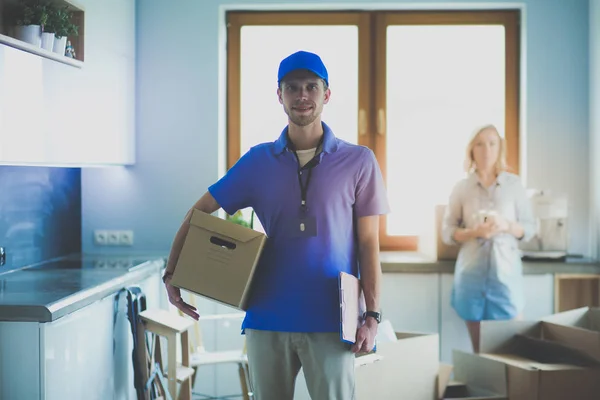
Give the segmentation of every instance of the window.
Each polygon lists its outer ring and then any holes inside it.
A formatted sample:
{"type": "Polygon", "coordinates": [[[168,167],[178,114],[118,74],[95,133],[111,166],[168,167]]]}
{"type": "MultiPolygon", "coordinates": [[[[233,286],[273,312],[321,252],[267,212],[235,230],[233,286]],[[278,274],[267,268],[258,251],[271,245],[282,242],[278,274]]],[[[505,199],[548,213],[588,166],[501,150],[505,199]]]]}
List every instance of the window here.
{"type": "Polygon", "coordinates": [[[384,174],[393,213],[381,218],[381,250],[417,250],[421,241],[433,235],[435,206],[446,202],[452,186],[464,175],[462,164],[466,143],[476,126],[492,123],[503,133],[507,142],[509,166],[518,174],[518,106],[519,58],[518,11],[428,12],[228,12],[227,163],[230,168],[253,144],[275,140],[288,121],[276,97],[276,78],[279,61],[288,54],[301,49],[316,52],[322,57],[330,73],[331,101],[324,109],[323,118],[340,138],[372,148],[384,174]]]}

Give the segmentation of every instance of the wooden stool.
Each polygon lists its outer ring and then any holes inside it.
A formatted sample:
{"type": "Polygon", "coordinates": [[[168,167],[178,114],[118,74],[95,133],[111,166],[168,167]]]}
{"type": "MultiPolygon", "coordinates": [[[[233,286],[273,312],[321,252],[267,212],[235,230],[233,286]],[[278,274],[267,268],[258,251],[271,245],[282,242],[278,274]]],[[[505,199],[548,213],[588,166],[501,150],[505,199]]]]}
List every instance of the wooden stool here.
{"type": "MultiPolygon", "coordinates": [[[[152,334],[152,341],[150,369],[156,364],[162,369],[158,373],[168,378],[168,391],[172,399],[191,400],[191,391],[192,385],[191,378],[195,372],[190,366],[189,345],[188,330],[195,324],[190,318],[185,318],[161,309],[144,310],[140,315],[146,331],[152,334]],[[167,341],[167,346],[168,368],[167,372],[163,373],[164,367],[162,361],[159,336],[165,337],[167,341]],[[182,359],[181,365],[177,363],[177,337],[178,333],[181,339],[182,359]],[[177,395],[177,383],[181,384],[181,389],[178,397],[177,395]]],[[[153,375],[151,370],[149,375],[153,375]]]]}

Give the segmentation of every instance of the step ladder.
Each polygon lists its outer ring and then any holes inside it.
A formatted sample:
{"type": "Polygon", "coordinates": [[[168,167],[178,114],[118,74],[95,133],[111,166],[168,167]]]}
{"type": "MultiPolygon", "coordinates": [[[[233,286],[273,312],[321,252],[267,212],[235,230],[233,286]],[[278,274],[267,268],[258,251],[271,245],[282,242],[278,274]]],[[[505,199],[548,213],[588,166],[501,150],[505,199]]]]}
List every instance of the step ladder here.
{"type": "Polygon", "coordinates": [[[188,332],[194,325],[195,321],[161,309],[153,309],[140,312],[140,318],[144,326],[146,337],[150,344],[149,378],[146,388],[155,383],[159,392],[163,394],[165,399],[178,400],[192,400],[192,377],[194,373],[194,369],[190,367],[189,342],[188,332]],[[164,337],[167,342],[167,370],[164,369],[160,344],[160,337],[164,337]],[[181,339],[181,364],[177,363],[177,338],[181,339]],[[163,386],[166,378],[168,390],[163,386]],[[178,385],[180,385],[179,396],[178,393],[178,385]]]}

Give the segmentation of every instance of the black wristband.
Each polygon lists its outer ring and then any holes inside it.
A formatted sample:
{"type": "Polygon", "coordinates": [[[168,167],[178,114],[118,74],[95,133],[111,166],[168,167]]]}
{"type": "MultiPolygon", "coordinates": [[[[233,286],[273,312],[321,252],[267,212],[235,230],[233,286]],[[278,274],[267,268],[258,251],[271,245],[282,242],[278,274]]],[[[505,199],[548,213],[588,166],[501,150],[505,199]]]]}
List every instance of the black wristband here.
{"type": "Polygon", "coordinates": [[[366,320],[367,317],[372,317],[376,320],[378,324],[381,322],[381,313],[373,311],[368,311],[364,313],[364,319],[366,320]]]}

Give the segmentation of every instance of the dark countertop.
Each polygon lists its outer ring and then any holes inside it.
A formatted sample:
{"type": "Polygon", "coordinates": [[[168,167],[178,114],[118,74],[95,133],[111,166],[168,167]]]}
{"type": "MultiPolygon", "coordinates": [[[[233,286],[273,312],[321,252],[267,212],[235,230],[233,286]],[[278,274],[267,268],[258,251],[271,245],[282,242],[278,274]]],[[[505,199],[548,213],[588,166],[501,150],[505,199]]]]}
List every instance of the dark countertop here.
{"type": "MultiPolygon", "coordinates": [[[[447,273],[452,274],[454,271],[455,260],[436,260],[418,253],[408,252],[381,252],[380,257],[383,273],[447,273]]],[[[600,274],[600,261],[583,258],[567,258],[566,260],[560,261],[537,260],[533,261],[529,260],[523,262],[524,266],[524,274],[600,274]]]]}
{"type": "Polygon", "coordinates": [[[111,256],[71,255],[0,274],[0,321],[26,321],[49,322],[86,306],[113,293],[126,286],[140,281],[159,271],[164,266],[165,258],[158,256],[111,256]]]}

